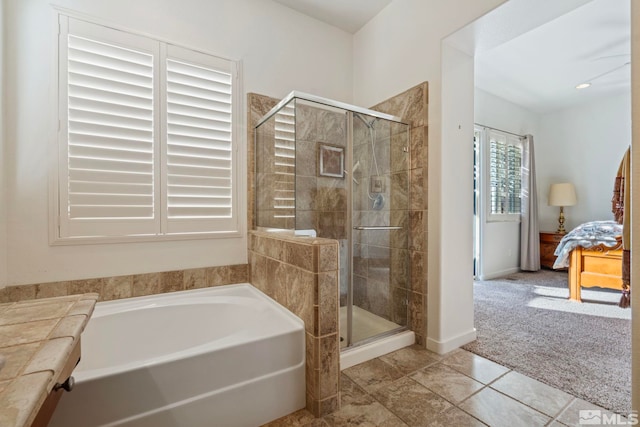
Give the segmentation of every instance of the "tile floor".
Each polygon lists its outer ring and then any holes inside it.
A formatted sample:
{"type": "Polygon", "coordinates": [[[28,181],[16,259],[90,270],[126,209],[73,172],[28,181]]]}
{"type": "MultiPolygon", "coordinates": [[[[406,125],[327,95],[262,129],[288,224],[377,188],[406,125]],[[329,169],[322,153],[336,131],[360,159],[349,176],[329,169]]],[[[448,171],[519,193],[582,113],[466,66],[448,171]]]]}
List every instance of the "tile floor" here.
{"type": "MultiPolygon", "coordinates": [[[[291,426],[322,427],[331,426],[378,426],[382,427],[413,426],[473,427],[478,426],[530,427],[537,426],[579,426],[579,409],[600,410],[609,417],[616,416],[603,409],[469,352],[460,349],[442,356],[416,346],[411,346],[347,369],[341,374],[341,410],[317,420],[305,409],[267,424],[268,427],[291,426]]],[[[620,417],[620,424],[626,423],[626,419],[620,417]]]]}

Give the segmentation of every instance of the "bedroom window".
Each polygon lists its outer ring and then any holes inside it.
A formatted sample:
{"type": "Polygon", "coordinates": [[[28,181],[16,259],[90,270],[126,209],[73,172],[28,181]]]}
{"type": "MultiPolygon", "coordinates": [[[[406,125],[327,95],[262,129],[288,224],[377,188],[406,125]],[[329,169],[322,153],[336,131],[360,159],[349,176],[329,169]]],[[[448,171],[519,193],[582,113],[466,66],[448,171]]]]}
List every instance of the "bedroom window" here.
{"type": "Polygon", "coordinates": [[[521,209],[522,165],[523,145],[520,137],[515,135],[479,125],[475,125],[474,134],[474,154],[477,158],[474,162],[476,176],[474,180],[475,190],[476,212],[481,211],[481,216],[486,221],[520,221],[521,209]]]}
{"type": "Polygon", "coordinates": [[[489,129],[488,133],[489,167],[488,181],[489,189],[489,219],[496,219],[495,215],[520,215],[521,209],[521,180],[522,146],[520,139],[515,136],[489,129]]]}
{"type": "Polygon", "coordinates": [[[56,200],[56,241],[146,240],[159,238],[226,237],[239,234],[237,159],[236,125],[239,108],[237,63],[142,36],[60,15],[59,54],[59,117],[56,200]]]}

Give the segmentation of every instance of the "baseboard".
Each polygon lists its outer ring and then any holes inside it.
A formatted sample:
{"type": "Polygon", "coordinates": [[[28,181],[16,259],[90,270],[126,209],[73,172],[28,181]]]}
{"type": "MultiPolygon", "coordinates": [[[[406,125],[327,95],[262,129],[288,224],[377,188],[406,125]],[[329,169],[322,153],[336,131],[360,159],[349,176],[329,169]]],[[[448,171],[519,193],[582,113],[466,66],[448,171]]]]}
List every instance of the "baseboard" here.
{"type": "Polygon", "coordinates": [[[439,354],[445,354],[473,341],[477,338],[477,333],[475,327],[472,330],[466,333],[457,336],[452,338],[445,341],[438,341],[431,338],[427,338],[427,349],[428,349],[439,354]]]}
{"type": "Polygon", "coordinates": [[[498,278],[509,275],[514,273],[518,273],[520,270],[519,266],[514,268],[511,268],[495,272],[492,272],[488,274],[479,276],[478,277],[479,280],[490,280],[498,278]]]}

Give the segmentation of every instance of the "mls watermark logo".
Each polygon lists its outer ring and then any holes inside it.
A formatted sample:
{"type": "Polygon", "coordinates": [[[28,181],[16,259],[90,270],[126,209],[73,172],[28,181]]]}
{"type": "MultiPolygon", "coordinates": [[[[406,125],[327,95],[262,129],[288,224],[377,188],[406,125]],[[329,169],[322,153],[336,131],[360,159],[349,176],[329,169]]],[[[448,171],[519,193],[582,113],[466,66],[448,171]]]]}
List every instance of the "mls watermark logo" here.
{"type": "Polygon", "coordinates": [[[637,412],[634,411],[627,417],[617,414],[604,412],[601,410],[579,410],[579,425],[610,425],[614,426],[629,425],[637,425],[639,421],[637,412]]]}
{"type": "Polygon", "coordinates": [[[602,415],[601,410],[579,410],[579,424],[584,425],[596,425],[601,424],[602,419],[602,415]]]}

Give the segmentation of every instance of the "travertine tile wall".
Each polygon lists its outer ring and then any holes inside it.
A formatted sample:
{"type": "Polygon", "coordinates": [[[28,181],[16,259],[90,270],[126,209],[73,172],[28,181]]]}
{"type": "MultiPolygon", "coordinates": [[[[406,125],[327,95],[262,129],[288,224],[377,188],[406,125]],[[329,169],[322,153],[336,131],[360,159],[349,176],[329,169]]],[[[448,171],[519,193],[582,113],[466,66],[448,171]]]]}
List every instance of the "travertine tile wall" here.
{"type": "MultiPolygon", "coordinates": [[[[250,282],[305,321],[306,335],[306,365],[307,409],[318,417],[339,409],[338,387],[340,368],[339,364],[338,303],[338,246],[335,240],[286,236],[282,234],[251,231],[249,241],[250,282]]],[[[249,230],[255,230],[255,163],[254,128],[260,118],[278,103],[277,99],[251,93],[247,95],[248,115],[248,220],[249,230]]]]}
{"type": "Polygon", "coordinates": [[[334,240],[317,238],[295,237],[284,234],[250,231],[249,250],[251,283],[256,287],[290,310],[304,321],[306,332],[306,387],[307,409],[318,417],[331,413],[339,408],[339,395],[340,355],[338,326],[338,243],[334,240]]]}
{"type": "Polygon", "coordinates": [[[353,225],[378,226],[400,226],[400,230],[387,230],[353,231],[354,247],[354,305],[401,325],[407,325],[407,301],[409,289],[408,221],[409,169],[409,145],[407,126],[382,120],[371,121],[371,129],[359,120],[354,120],[354,163],[360,166],[354,171],[353,225]],[[372,180],[383,182],[381,189],[372,190],[372,180]],[[378,202],[377,197],[382,197],[382,204],[378,202]]]}
{"type": "Polygon", "coordinates": [[[330,177],[321,175],[319,169],[319,149],[322,144],[346,150],[347,142],[347,116],[342,112],[330,111],[325,109],[298,102],[295,109],[296,113],[295,135],[296,139],[296,229],[315,229],[319,237],[342,240],[347,238],[346,221],[346,210],[347,206],[346,193],[346,177],[330,177]]]}
{"type": "MultiPolygon", "coordinates": [[[[251,283],[290,309],[305,321],[307,332],[307,408],[317,416],[329,413],[338,408],[337,384],[339,372],[338,301],[339,264],[337,260],[334,275],[328,274],[326,253],[336,253],[329,256],[331,266],[339,253],[337,241],[296,237],[252,231],[249,242],[250,278],[251,283]],[[313,313],[309,309],[309,288],[315,286],[313,313]],[[308,255],[294,260],[295,253],[308,255]],[[299,266],[302,258],[308,260],[299,266]]],[[[402,236],[394,232],[388,236],[388,267],[393,278],[391,291],[392,307],[391,317],[400,322],[406,300],[409,307],[408,325],[416,334],[417,343],[424,345],[426,336],[427,258],[427,112],[428,84],[424,83],[373,107],[372,109],[398,116],[411,125],[410,136],[410,164],[406,165],[398,154],[406,142],[406,133],[390,131],[390,140],[379,144],[381,150],[385,146],[390,147],[391,164],[389,188],[389,197],[410,197],[409,211],[387,212],[394,225],[408,225],[409,233],[402,236]],[[399,173],[409,167],[409,182],[405,183],[399,173]],[[401,271],[410,271],[410,277],[402,277],[401,271]],[[406,269],[406,263],[410,263],[410,269],[406,269]]],[[[248,223],[250,231],[255,229],[254,208],[254,127],[258,120],[278,103],[277,99],[248,93],[248,188],[248,223]]]]}
{"type": "Polygon", "coordinates": [[[255,158],[256,189],[257,193],[256,204],[256,226],[280,229],[295,229],[296,211],[294,204],[293,197],[296,184],[295,141],[294,100],[273,115],[256,130],[256,139],[254,147],[258,152],[255,158]]]}
{"type": "MultiPolygon", "coordinates": [[[[247,187],[248,191],[247,198],[247,210],[248,230],[252,230],[256,228],[255,210],[255,170],[256,166],[255,145],[255,127],[259,119],[271,110],[279,101],[278,99],[252,93],[247,94],[247,146],[248,150],[247,157],[247,187]]],[[[268,129],[266,137],[271,137],[275,138],[272,131],[268,129]]],[[[275,225],[276,228],[280,228],[275,225]]]]}
{"type": "MultiPolygon", "coordinates": [[[[371,108],[374,110],[394,115],[402,118],[404,122],[411,124],[410,137],[410,207],[408,220],[409,228],[408,254],[410,262],[410,289],[408,293],[409,317],[409,328],[415,332],[417,343],[424,346],[426,341],[427,274],[427,187],[428,123],[428,83],[424,82],[371,108]]],[[[401,259],[405,255],[398,253],[401,259]]]]}
{"type": "Polygon", "coordinates": [[[9,286],[0,290],[0,303],[87,293],[96,293],[100,295],[99,301],[104,301],[132,297],[231,284],[248,282],[248,264],[201,268],[155,273],[128,275],[82,280],[75,280],[15,286],[9,286]]]}

